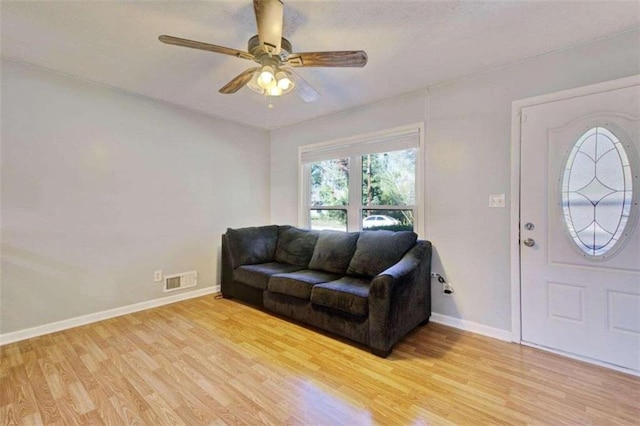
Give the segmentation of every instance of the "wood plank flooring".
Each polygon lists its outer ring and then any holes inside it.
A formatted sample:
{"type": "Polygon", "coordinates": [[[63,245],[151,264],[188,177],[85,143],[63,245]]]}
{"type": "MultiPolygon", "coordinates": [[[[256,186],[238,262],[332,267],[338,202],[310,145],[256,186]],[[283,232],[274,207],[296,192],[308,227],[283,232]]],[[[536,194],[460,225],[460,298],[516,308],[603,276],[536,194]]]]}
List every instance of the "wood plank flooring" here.
{"type": "Polygon", "coordinates": [[[390,357],[382,360],[362,349],[233,301],[206,296],[0,347],[0,424],[59,424],[160,425],[164,424],[221,425],[289,424],[294,425],[452,425],[522,424],[581,425],[640,424],[640,379],[632,376],[536,350],[432,324],[417,329],[398,344],[390,357]]]}

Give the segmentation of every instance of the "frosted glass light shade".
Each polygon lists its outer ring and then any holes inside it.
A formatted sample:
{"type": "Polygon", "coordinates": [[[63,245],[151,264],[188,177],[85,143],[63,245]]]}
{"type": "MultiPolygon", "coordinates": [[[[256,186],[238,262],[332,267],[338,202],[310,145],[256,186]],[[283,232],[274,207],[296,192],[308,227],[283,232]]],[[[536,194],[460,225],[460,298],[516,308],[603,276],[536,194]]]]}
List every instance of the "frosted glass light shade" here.
{"type": "Polygon", "coordinates": [[[285,72],[281,71],[276,74],[276,78],[278,87],[284,91],[288,90],[292,84],[292,83],[288,76],[285,72]]]}
{"type": "Polygon", "coordinates": [[[258,78],[258,85],[265,89],[269,87],[275,83],[274,71],[272,67],[267,65],[263,67],[261,72],[258,78]]]}

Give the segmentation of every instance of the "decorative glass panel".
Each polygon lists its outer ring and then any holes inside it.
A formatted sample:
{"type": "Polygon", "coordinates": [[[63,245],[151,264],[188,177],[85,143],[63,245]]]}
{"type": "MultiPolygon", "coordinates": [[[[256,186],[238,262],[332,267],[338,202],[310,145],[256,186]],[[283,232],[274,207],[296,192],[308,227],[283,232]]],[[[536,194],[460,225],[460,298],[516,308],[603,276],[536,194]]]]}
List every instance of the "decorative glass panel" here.
{"type": "Polygon", "coordinates": [[[624,231],[631,211],[632,193],[631,167],[627,153],[617,137],[605,127],[594,127],[583,134],[574,145],[566,163],[562,179],[562,203],[564,218],[569,234],[577,246],[587,255],[601,258],[616,245],[624,231]]]}

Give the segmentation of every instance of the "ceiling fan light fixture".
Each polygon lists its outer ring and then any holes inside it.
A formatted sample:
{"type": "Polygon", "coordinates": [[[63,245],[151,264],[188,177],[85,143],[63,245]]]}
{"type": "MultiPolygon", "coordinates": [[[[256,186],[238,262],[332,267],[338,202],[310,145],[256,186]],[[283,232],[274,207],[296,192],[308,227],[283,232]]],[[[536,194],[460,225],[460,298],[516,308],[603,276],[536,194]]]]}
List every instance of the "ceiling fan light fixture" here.
{"type": "Polygon", "coordinates": [[[290,92],[294,89],[295,85],[291,78],[290,72],[273,65],[266,65],[254,72],[253,76],[247,84],[248,88],[257,93],[267,97],[278,97],[290,92]],[[265,84],[265,80],[269,80],[268,78],[264,79],[262,77],[265,71],[270,73],[273,69],[273,77],[269,82],[265,84]]]}
{"type": "Polygon", "coordinates": [[[265,65],[262,69],[258,78],[258,85],[264,89],[268,89],[270,87],[275,84],[275,75],[274,77],[275,72],[273,67],[269,65],[265,65]]]}
{"type": "Polygon", "coordinates": [[[291,68],[300,67],[364,67],[368,60],[366,52],[361,50],[308,52],[299,53],[293,52],[291,43],[283,37],[284,0],[253,0],[254,10],[257,26],[258,34],[248,39],[247,52],[223,46],[161,34],[158,39],[163,43],[222,54],[256,62],[260,66],[248,68],[218,90],[223,94],[232,94],[246,86],[251,90],[267,97],[284,95],[295,89],[297,95],[305,102],[313,102],[319,98],[319,93],[291,68]],[[281,65],[287,68],[281,69],[281,65]]]}
{"type": "Polygon", "coordinates": [[[292,88],[293,83],[290,79],[286,72],[282,71],[280,71],[276,73],[277,86],[283,91],[286,92],[291,88],[292,88]]]}

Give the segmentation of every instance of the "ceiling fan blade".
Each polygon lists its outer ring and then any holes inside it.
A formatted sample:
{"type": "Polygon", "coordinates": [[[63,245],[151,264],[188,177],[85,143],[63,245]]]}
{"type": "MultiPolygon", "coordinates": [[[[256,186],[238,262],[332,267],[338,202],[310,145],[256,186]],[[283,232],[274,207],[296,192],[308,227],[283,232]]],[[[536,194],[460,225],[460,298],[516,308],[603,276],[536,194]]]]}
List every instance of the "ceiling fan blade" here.
{"type": "Polygon", "coordinates": [[[258,30],[258,35],[260,44],[267,53],[276,55],[280,54],[281,48],[281,43],[283,27],[283,13],[284,6],[282,0],[254,0],[254,9],[258,30]]]}
{"type": "Polygon", "coordinates": [[[158,36],[158,40],[164,43],[179,46],[187,47],[195,49],[208,51],[216,53],[224,54],[250,60],[254,60],[255,58],[252,54],[242,51],[226,47],[186,39],[165,35],[158,36]]]}
{"type": "Polygon", "coordinates": [[[340,51],[318,52],[294,53],[290,54],[287,59],[289,65],[295,67],[364,67],[367,63],[368,58],[366,52],[361,51],[340,51]]]}
{"type": "Polygon", "coordinates": [[[233,79],[218,91],[221,93],[226,94],[231,94],[236,92],[243,87],[252,79],[253,75],[260,67],[253,67],[244,71],[233,79]]]}
{"type": "Polygon", "coordinates": [[[286,71],[291,77],[295,84],[294,89],[296,93],[303,101],[308,103],[313,102],[319,99],[320,95],[311,85],[298,74],[292,70],[288,69],[286,71]]]}

